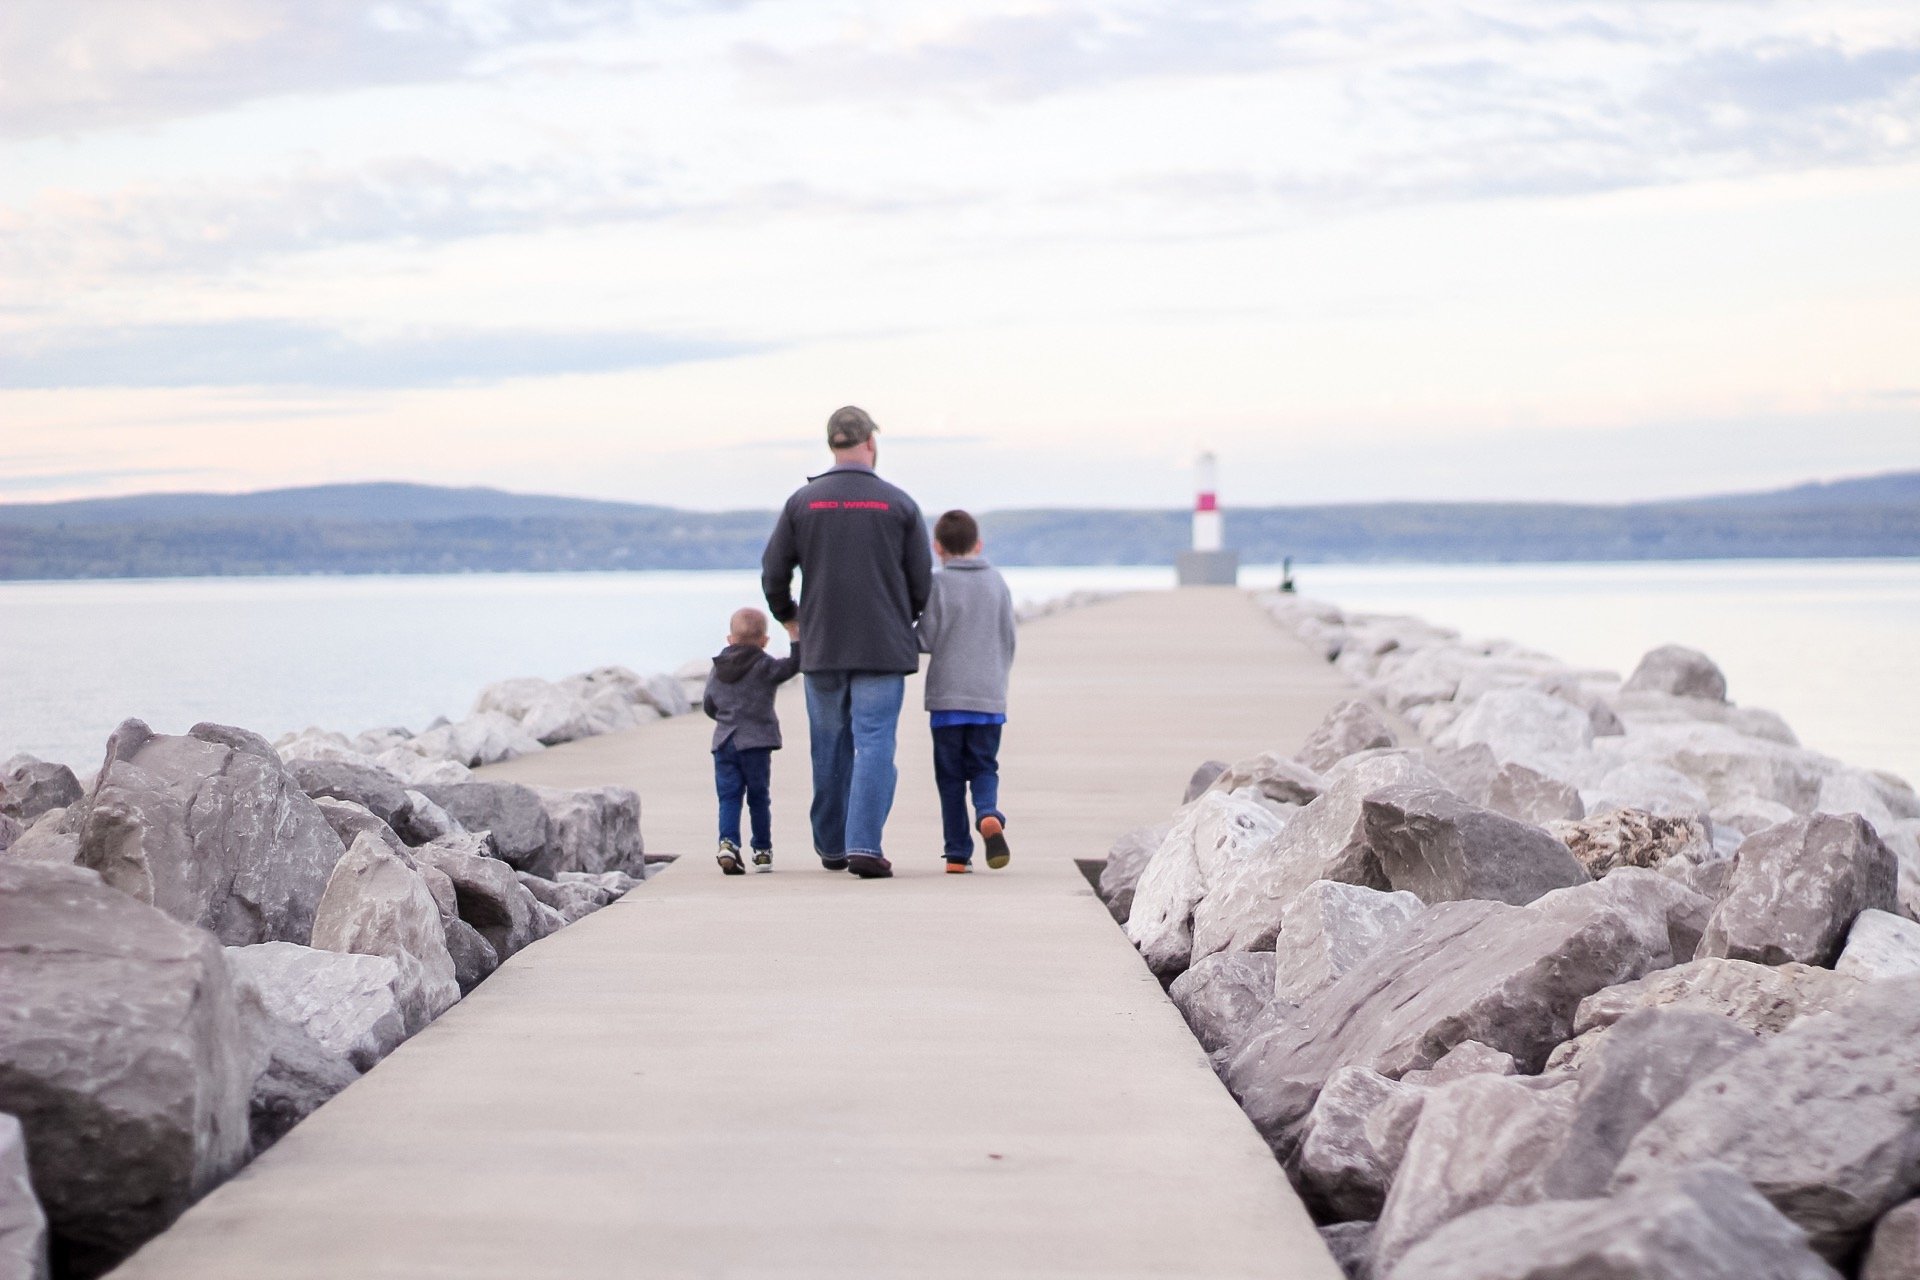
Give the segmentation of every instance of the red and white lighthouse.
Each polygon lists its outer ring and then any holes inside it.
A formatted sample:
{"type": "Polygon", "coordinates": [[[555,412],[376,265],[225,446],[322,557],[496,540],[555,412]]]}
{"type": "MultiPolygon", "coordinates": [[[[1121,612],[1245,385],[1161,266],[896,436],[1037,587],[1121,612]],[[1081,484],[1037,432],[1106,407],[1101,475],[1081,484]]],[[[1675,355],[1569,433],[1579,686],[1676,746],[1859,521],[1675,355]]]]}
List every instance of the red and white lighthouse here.
{"type": "Polygon", "coordinates": [[[1193,511],[1191,549],[1179,555],[1177,566],[1177,580],[1181,586],[1236,585],[1238,573],[1238,553],[1224,548],[1223,520],[1217,494],[1218,465],[1216,455],[1209,450],[1200,453],[1196,461],[1196,492],[1193,511]]]}

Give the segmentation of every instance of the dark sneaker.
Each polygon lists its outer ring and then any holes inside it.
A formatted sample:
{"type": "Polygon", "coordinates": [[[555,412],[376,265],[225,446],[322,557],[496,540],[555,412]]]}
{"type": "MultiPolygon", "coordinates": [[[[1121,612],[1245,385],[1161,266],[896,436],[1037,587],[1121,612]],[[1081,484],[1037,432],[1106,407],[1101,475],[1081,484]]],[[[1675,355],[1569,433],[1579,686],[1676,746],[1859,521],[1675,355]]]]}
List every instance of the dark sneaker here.
{"type": "Polygon", "coordinates": [[[946,874],[966,874],[971,872],[970,863],[956,860],[947,860],[945,864],[946,874]]]}
{"type": "Polygon", "coordinates": [[[752,862],[754,869],[757,873],[767,873],[772,871],[772,849],[755,849],[752,854],[752,862]]]}
{"type": "Polygon", "coordinates": [[[822,856],[821,861],[822,868],[831,872],[846,871],[849,866],[849,861],[845,856],[835,857],[822,856]]]}
{"type": "Polygon", "coordinates": [[[993,815],[985,815],[978,820],[977,828],[984,840],[987,866],[992,869],[1001,869],[1007,866],[1010,859],[1010,850],[1004,834],[1004,825],[1001,819],[993,815]]]}
{"type": "Polygon", "coordinates": [[[885,857],[875,854],[859,853],[850,855],[847,860],[847,869],[856,877],[866,879],[892,877],[891,863],[885,857]]]}
{"type": "Polygon", "coordinates": [[[729,840],[721,840],[716,861],[725,875],[745,875],[745,867],[738,846],[729,840]]]}

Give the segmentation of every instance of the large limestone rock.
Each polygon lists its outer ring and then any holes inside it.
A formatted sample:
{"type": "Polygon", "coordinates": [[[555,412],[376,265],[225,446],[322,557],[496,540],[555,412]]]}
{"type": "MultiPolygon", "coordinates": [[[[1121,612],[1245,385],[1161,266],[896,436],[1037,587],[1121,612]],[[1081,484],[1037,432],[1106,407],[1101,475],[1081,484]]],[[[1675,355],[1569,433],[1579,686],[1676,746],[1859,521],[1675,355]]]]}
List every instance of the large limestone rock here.
{"type": "Polygon", "coordinates": [[[322,796],[314,798],[315,805],[344,847],[349,847],[360,834],[372,834],[396,852],[406,853],[406,845],[399,835],[385,822],[364,806],[352,801],[322,796]]]}
{"type": "Polygon", "coordinates": [[[1589,819],[1617,809],[1637,809],[1664,817],[1683,818],[1701,822],[1705,827],[1713,806],[1705,790],[1689,776],[1663,763],[1631,759],[1607,769],[1593,786],[1582,790],[1582,801],[1589,819]]]}
{"type": "Polygon", "coordinates": [[[360,1073],[345,1056],[323,1047],[299,1027],[271,1015],[255,993],[242,990],[239,1001],[243,1035],[250,1039],[259,1066],[250,1095],[250,1153],[255,1156],[269,1148],[302,1120],[357,1079],[360,1073]]]}
{"type": "Polygon", "coordinates": [[[1584,753],[1594,742],[1593,722],[1585,708],[1531,688],[1508,688],[1488,692],[1434,738],[1434,746],[1457,749],[1477,743],[1487,745],[1501,761],[1516,761],[1556,775],[1561,762],[1584,753]]]}
{"type": "Polygon", "coordinates": [[[644,845],[641,832],[641,800],[638,792],[626,787],[607,786],[577,789],[535,788],[549,821],[549,837],[544,852],[530,859],[524,870],[550,880],[563,871],[598,873],[614,870],[631,872],[644,865],[644,845]]]}
{"type": "Polygon", "coordinates": [[[252,992],[269,1014],[302,1030],[324,1048],[348,1060],[361,1071],[367,1070],[401,1043],[408,1034],[399,998],[400,973],[396,963],[382,955],[354,954],[283,943],[269,943],[226,950],[237,985],[252,992]]]}
{"type": "Polygon", "coordinates": [[[1449,1221],[1490,1205],[1531,1203],[1545,1198],[1540,1179],[1563,1145],[1575,1119],[1574,1088],[1564,1083],[1538,1079],[1477,1075],[1437,1089],[1427,1099],[1379,1217],[1374,1240],[1374,1262],[1381,1274],[1390,1275],[1403,1254],[1449,1221]]]}
{"type": "Polygon", "coordinates": [[[1210,791],[1181,815],[1138,881],[1126,931],[1155,973],[1177,974],[1195,958],[1226,949],[1253,949],[1270,942],[1278,923],[1278,903],[1271,902],[1271,926],[1263,930],[1260,921],[1246,920],[1264,896],[1261,872],[1271,858],[1269,847],[1282,828],[1280,819],[1260,803],[1223,791],[1210,791]],[[1224,879],[1232,884],[1207,915],[1202,938],[1201,910],[1224,879]],[[1223,918],[1222,906],[1235,907],[1232,918],[1223,918]],[[1236,939],[1236,925],[1249,926],[1236,939]]]}
{"type": "Polygon", "coordinates": [[[565,923],[571,924],[612,902],[614,895],[597,885],[584,882],[555,882],[520,871],[515,877],[538,901],[557,912],[565,923]]]}
{"type": "Polygon", "coordinates": [[[16,1117],[0,1113],[0,1278],[7,1280],[45,1280],[47,1273],[47,1222],[31,1184],[24,1131],[16,1117]]]}
{"type": "Polygon", "coordinates": [[[248,1103],[256,1065],[240,1027],[235,995],[221,948],[213,937],[106,885],[93,872],[68,866],[0,860],[0,1074],[0,1111],[16,1116],[25,1128],[33,1183],[51,1223],[54,1265],[62,1274],[95,1275],[111,1266],[238,1167],[248,1148],[248,1103]]]}
{"type": "Polygon", "coordinates": [[[312,946],[340,952],[385,957],[393,962],[399,974],[396,990],[407,1034],[416,1033],[460,999],[460,991],[436,901],[420,872],[371,835],[361,835],[337,865],[322,898],[313,931],[312,946]]]}
{"type": "Polygon", "coordinates": [[[1386,1280],[1841,1280],[1837,1273],[1808,1248],[1805,1235],[1739,1177],[1726,1169],[1707,1166],[1689,1170],[1608,1200],[1553,1201],[1522,1206],[1494,1206],[1454,1219],[1407,1253],[1386,1280]]]}
{"type": "Polygon", "coordinates": [[[1658,1173],[1705,1161],[1723,1163],[1747,1179],[1782,1212],[1808,1232],[1815,1248],[1830,1259],[1841,1260],[1863,1245],[1873,1221],[1920,1187],[1920,1071],[1915,1071],[1915,1045],[1920,1043],[1920,977],[1870,983],[1854,1000],[1838,1010],[1804,1019],[1749,1052],[1738,1055],[1682,1095],[1636,1135],[1613,1178],[1614,1189],[1632,1188],[1658,1173]]]}
{"type": "Polygon", "coordinates": [[[1657,867],[1677,857],[1697,862],[1712,858],[1712,847],[1706,827],[1695,818],[1664,816],[1633,808],[1618,808],[1582,820],[1557,822],[1548,826],[1549,833],[1564,843],[1590,875],[1598,878],[1619,867],[1657,867]]]}
{"type": "Polygon", "coordinates": [[[459,916],[485,939],[501,962],[562,926],[563,919],[539,902],[507,863],[477,852],[471,842],[464,848],[458,836],[419,847],[413,854],[419,862],[445,873],[452,882],[457,895],[459,916]]]}
{"type": "Polygon", "coordinates": [[[1362,751],[1398,746],[1397,735],[1381,714],[1365,701],[1350,699],[1338,704],[1308,737],[1295,759],[1317,774],[1323,774],[1342,759],[1362,751]]]}
{"type": "Polygon", "coordinates": [[[1336,1070],[1321,1092],[1304,1125],[1292,1172],[1301,1193],[1319,1217],[1336,1220],[1372,1220],[1378,1217],[1420,1117],[1429,1090],[1395,1081],[1360,1066],[1336,1070]]]}
{"type": "Polygon", "coordinates": [[[1270,1002],[1274,981],[1274,955],[1270,952],[1220,952],[1197,961],[1170,985],[1169,994],[1203,1048],[1210,1053],[1236,1043],[1270,1002]]]}
{"type": "Polygon", "coordinates": [[[1613,1025],[1637,1010],[1672,1006],[1722,1014],[1763,1037],[1776,1034],[1804,1016],[1840,1008],[1857,996],[1863,985],[1859,978],[1800,963],[1769,966],[1738,960],[1703,958],[1594,993],[1580,1003],[1573,1024],[1578,1033],[1613,1025]]]}
{"type": "Polygon", "coordinates": [[[1512,1056],[1476,1041],[1469,1040],[1460,1043],[1443,1055],[1432,1068],[1407,1072],[1401,1077],[1402,1083],[1437,1086],[1473,1075],[1482,1074],[1506,1076],[1518,1074],[1517,1064],[1512,1056]]]}
{"type": "Polygon", "coordinates": [[[1209,759],[1197,766],[1191,775],[1183,794],[1182,804],[1190,804],[1211,788],[1213,784],[1229,767],[1227,762],[1209,759]]]}
{"type": "Polygon", "coordinates": [[[259,736],[223,726],[199,724],[184,736],[154,735],[141,721],[128,720],[110,737],[106,761],[79,831],[78,863],[99,872],[107,884],[184,922],[207,929],[229,946],[273,940],[307,942],[311,933],[316,905],[344,849],[315,805],[288,776],[277,753],[259,736]]]}
{"type": "Polygon", "coordinates": [[[9,759],[0,770],[0,816],[15,819],[23,828],[30,826],[48,811],[73,805],[82,798],[82,789],[72,770],[63,764],[47,762],[22,754],[9,759]]]}
{"type": "Polygon", "coordinates": [[[1552,892],[1538,901],[1548,905],[1562,901],[1609,900],[1622,909],[1639,913],[1645,919],[1664,923],[1673,957],[1691,956],[1696,951],[1704,929],[1715,903],[1680,881],[1642,868],[1622,867],[1595,883],[1552,892]]]}
{"type": "Polygon", "coordinates": [[[1275,945],[1274,997],[1297,1005],[1375,953],[1384,939],[1401,928],[1424,907],[1419,898],[1408,892],[1387,892],[1325,880],[1310,884],[1282,909],[1280,933],[1275,945]]]}
{"type": "Polygon", "coordinates": [[[1425,752],[1423,757],[1426,764],[1448,789],[1470,804],[1488,807],[1494,782],[1502,768],[1501,762],[1485,744],[1476,743],[1457,749],[1435,749],[1425,752]]]}
{"type": "Polygon", "coordinates": [[[1852,975],[1867,981],[1920,974],[1920,923],[1884,911],[1869,909],[1861,913],[1852,924],[1845,946],[1835,967],[1837,972],[1852,975]]]}
{"type": "Polygon", "coordinates": [[[1284,804],[1304,805],[1316,798],[1325,787],[1320,775],[1296,761],[1275,752],[1267,752],[1235,763],[1215,778],[1207,790],[1230,792],[1250,791],[1284,804]]]}
{"type": "Polygon", "coordinates": [[[1894,855],[1861,817],[1818,814],[1797,819],[1750,837],[1741,844],[1726,893],[1710,920],[1698,954],[1777,964],[1793,961],[1825,965],[1834,962],[1855,917],[1863,910],[1897,911],[1897,866],[1894,855]]]}
{"type": "Polygon", "coordinates": [[[547,857],[551,836],[551,820],[539,794],[532,788],[509,782],[477,781],[444,785],[423,785],[418,789],[443,810],[467,832],[490,832],[497,855],[517,869],[533,870],[547,857]]]}
{"type": "Polygon", "coordinates": [[[355,803],[365,808],[392,829],[404,826],[411,805],[404,783],[382,770],[343,762],[294,759],[288,761],[286,767],[295,784],[310,797],[317,800],[323,797],[355,803]]]}
{"type": "Polygon", "coordinates": [[[1583,1199],[1604,1195],[1612,1174],[1634,1136],[1671,1103],[1723,1063],[1759,1044],[1759,1036],[1723,1015],[1670,1007],[1638,1010],[1614,1026],[1579,1073],[1576,1113],[1566,1140],[1540,1176],[1540,1190],[1548,1199],[1583,1199]]]}
{"type": "Polygon", "coordinates": [[[1860,1273],[1860,1280],[1920,1280],[1920,1200],[1912,1200],[1886,1213],[1876,1225],[1860,1273]]]}
{"type": "Polygon", "coordinates": [[[1459,1042],[1472,1039],[1513,1056],[1524,1070],[1538,1070],[1551,1050],[1568,1037],[1578,1002],[1594,992],[1672,964],[1667,922],[1633,903],[1614,900],[1596,883],[1523,908],[1485,901],[1444,902],[1428,908],[1382,944],[1377,953],[1301,1004],[1296,1014],[1254,1037],[1232,1060],[1225,1078],[1258,1128],[1283,1154],[1293,1141],[1292,1129],[1307,1113],[1328,1077],[1341,1066],[1365,1066],[1391,1078],[1432,1066],[1459,1042]]]}
{"type": "Polygon", "coordinates": [[[1578,820],[1584,816],[1585,810],[1577,788],[1571,784],[1515,762],[1507,762],[1498,769],[1489,783],[1486,807],[1527,824],[1543,827],[1555,822],[1578,820]]]}
{"type": "Polygon", "coordinates": [[[1522,905],[1554,889],[1587,882],[1590,877],[1562,844],[1539,828],[1469,804],[1443,788],[1403,784],[1374,791],[1362,802],[1366,839],[1391,886],[1430,902],[1482,899],[1522,905]]]}
{"type": "Polygon", "coordinates": [[[1726,701],[1727,687],[1724,675],[1713,661],[1703,653],[1680,645],[1665,645],[1646,653],[1622,687],[1624,692],[1652,692],[1722,702],[1726,701]]]}
{"type": "MultiPolygon", "coordinates": [[[[1815,808],[1824,779],[1835,768],[1833,761],[1816,753],[1744,734],[1728,726],[1700,721],[1642,726],[1623,737],[1606,740],[1620,767],[1632,763],[1669,768],[1691,781],[1706,798],[1708,810],[1750,797],[1773,801],[1801,814],[1815,808]]],[[[1658,812],[1670,811],[1632,798],[1629,803],[1658,812]]],[[[1610,790],[1606,779],[1602,779],[1601,790],[1610,790]]]]}
{"type": "Polygon", "coordinates": [[[1118,923],[1125,924],[1129,918],[1138,882],[1149,861],[1164,843],[1175,823],[1170,821],[1135,829],[1125,834],[1111,847],[1096,889],[1118,923]]]}

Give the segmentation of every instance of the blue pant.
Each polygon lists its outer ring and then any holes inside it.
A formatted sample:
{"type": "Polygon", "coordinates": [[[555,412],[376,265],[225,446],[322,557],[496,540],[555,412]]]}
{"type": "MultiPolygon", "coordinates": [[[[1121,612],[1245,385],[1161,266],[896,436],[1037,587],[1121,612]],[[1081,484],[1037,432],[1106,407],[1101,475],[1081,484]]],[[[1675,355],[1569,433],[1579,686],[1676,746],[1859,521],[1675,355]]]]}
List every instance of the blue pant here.
{"type": "Polygon", "coordinates": [[[857,672],[821,672],[804,675],[809,722],[813,776],[812,827],[816,852],[824,859],[837,859],[858,853],[882,856],[882,831],[892,805],[897,779],[895,756],[897,724],[904,697],[904,675],[857,672]]]}
{"type": "Polygon", "coordinates": [[[967,806],[967,792],[970,785],[976,816],[992,816],[1006,822],[997,807],[998,791],[997,755],[1002,735],[1002,725],[965,724],[933,728],[932,732],[936,786],[941,802],[946,859],[950,861],[970,862],[973,851],[972,827],[967,806]]]}
{"type": "Polygon", "coordinates": [[[740,846],[742,801],[744,797],[750,816],[753,850],[771,850],[770,771],[771,748],[737,749],[730,739],[713,752],[716,788],[719,801],[719,838],[740,846]]]}

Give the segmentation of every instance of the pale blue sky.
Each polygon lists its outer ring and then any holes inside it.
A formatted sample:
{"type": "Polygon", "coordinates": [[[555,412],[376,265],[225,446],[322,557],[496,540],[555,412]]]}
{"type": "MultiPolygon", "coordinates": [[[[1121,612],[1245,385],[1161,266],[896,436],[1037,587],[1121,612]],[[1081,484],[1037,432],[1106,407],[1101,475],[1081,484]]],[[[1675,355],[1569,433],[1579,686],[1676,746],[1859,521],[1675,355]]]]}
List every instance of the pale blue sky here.
{"type": "Polygon", "coordinates": [[[883,423],[883,465],[935,505],[1179,504],[1195,447],[1217,448],[1229,504],[1430,496],[1623,500],[1920,465],[1920,8],[1899,4],[1749,0],[1291,0],[1285,3],[738,0],[8,0],[0,34],[0,500],[399,477],[717,507],[771,504],[818,458],[820,423],[838,403],[861,402],[883,423]]]}

